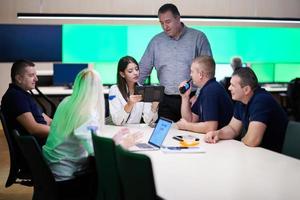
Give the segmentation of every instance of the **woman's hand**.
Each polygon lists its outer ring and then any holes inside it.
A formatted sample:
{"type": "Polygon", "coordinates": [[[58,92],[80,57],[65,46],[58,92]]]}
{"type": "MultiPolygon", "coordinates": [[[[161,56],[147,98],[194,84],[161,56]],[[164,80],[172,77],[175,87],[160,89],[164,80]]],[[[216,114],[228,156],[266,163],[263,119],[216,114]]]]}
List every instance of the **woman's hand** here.
{"type": "Polygon", "coordinates": [[[141,101],[142,99],[142,95],[130,95],[128,99],[128,101],[124,108],[124,110],[128,113],[130,113],[132,109],[135,104],[136,103],[141,101]]]}
{"type": "Polygon", "coordinates": [[[151,109],[151,110],[153,113],[157,112],[158,108],[159,102],[152,102],[151,109]]]}
{"type": "Polygon", "coordinates": [[[133,104],[134,104],[141,101],[142,99],[142,95],[130,95],[129,98],[128,102],[132,103],[133,104]]]}
{"type": "Polygon", "coordinates": [[[121,144],[120,145],[125,148],[128,148],[135,145],[142,137],[143,136],[141,132],[137,131],[139,132],[130,133],[129,129],[127,128],[121,128],[113,137],[113,139],[117,145],[121,144]]]}

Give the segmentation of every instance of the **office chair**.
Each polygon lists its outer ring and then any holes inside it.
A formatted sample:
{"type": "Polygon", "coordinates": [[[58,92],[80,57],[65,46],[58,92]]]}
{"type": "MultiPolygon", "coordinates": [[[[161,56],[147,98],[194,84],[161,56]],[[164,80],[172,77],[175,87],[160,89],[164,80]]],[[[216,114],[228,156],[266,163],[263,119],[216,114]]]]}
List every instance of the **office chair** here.
{"type": "Polygon", "coordinates": [[[81,191],[72,191],[68,185],[66,185],[64,181],[56,181],[51,171],[42,154],[41,149],[39,145],[34,137],[30,135],[20,136],[17,130],[13,130],[13,135],[19,147],[27,162],[32,173],[33,187],[34,187],[33,196],[32,200],[83,200],[87,198],[84,193],[81,193],[81,191]]]}
{"type": "Polygon", "coordinates": [[[24,136],[20,136],[16,130],[13,130],[13,135],[19,147],[27,162],[32,173],[33,184],[34,188],[33,195],[33,200],[53,200],[58,199],[58,190],[55,184],[55,180],[50,169],[47,164],[44,160],[40,147],[34,137],[29,135],[24,136]]]}
{"type": "Polygon", "coordinates": [[[4,134],[6,138],[8,146],[10,159],[10,168],[8,177],[6,182],[5,187],[8,187],[16,183],[21,184],[27,186],[32,186],[31,175],[30,171],[24,158],[21,153],[20,149],[19,149],[17,144],[13,137],[11,132],[6,121],[3,113],[0,107],[0,116],[4,134]]]}
{"type": "Polygon", "coordinates": [[[300,159],[300,145],[299,147],[300,141],[300,122],[293,121],[289,121],[286,132],[283,146],[282,153],[289,156],[300,159]]]}
{"type": "Polygon", "coordinates": [[[300,78],[296,78],[292,80],[291,80],[288,85],[287,90],[287,96],[288,108],[292,111],[290,111],[293,116],[295,121],[300,121],[300,78]]]}
{"type": "Polygon", "coordinates": [[[161,197],[157,196],[156,192],[154,179],[153,174],[151,161],[149,157],[145,155],[133,153],[123,149],[121,146],[116,146],[116,151],[117,165],[121,179],[123,195],[125,200],[141,200],[139,199],[147,200],[151,200],[162,199],[161,197]]]}
{"type": "Polygon", "coordinates": [[[96,164],[98,180],[97,196],[97,200],[122,200],[121,184],[119,174],[117,168],[117,164],[115,152],[115,142],[111,139],[97,136],[94,134],[92,134],[92,138],[93,142],[96,164]]]}
{"type": "Polygon", "coordinates": [[[30,90],[31,95],[33,96],[36,101],[41,107],[44,113],[48,115],[51,118],[53,118],[55,112],[57,107],[55,103],[48,97],[43,93],[41,91],[37,86],[35,86],[35,90],[38,92],[38,96],[36,95],[30,90]],[[43,103],[42,102],[38,97],[41,97],[44,101],[48,103],[50,107],[50,111],[48,111],[45,104],[43,103]]]}

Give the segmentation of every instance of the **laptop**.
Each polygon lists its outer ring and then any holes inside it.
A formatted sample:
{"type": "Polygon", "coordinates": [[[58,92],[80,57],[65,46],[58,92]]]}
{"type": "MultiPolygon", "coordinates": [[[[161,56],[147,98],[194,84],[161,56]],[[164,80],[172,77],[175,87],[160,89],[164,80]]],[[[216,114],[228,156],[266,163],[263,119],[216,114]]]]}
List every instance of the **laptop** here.
{"type": "Polygon", "coordinates": [[[172,125],[172,121],[168,119],[160,117],[152,133],[148,142],[149,143],[137,143],[133,149],[132,149],[133,151],[152,150],[159,150],[162,145],[165,138],[168,133],[170,128],[172,125]]]}

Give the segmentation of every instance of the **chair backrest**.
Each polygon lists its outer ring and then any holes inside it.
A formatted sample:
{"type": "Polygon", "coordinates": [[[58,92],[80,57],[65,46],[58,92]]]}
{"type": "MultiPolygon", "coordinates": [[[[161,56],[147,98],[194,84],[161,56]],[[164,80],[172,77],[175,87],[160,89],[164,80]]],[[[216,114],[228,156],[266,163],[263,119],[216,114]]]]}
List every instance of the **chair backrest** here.
{"type": "Polygon", "coordinates": [[[292,110],[292,113],[296,121],[300,121],[300,78],[296,78],[292,80],[291,80],[289,84],[288,83],[287,94],[287,98],[289,106],[292,110]]]}
{"type": "Polygon", "coordinates": [[[153,174],[151,161],[149,157],[145,155],[133,153],[123,149],[121,146],[116,146],[116,152],[117,164],[122,183],[123,195],[125,200],[141,200],[139,199],[148,200],[152,200],[157,199],[154,179],[153,174]]]}
{"type": "Polygon", "coordinates": [[[115,142],[111,139],[97,136],[94,134],[92,134],[92,138],[93,142],[96,164],[98,180],[97,197],[98,200],[122,200],[121,184],[119,174],[117,169],[117,165],[115,153],[115,142]]]}
{"type": "Polygon", "coordinates": [[[42,93],[40,89],[36,86],[35,89],[38,93],[38,97],[31,91],[30,92],[31,94],[39,105],[40,105],[44,113],[48,115],[49,117],[53,118],[55,112],[57,107],[55,103],[48,97],[43,93],[42,93]],[[48,112],[47,106],[40,100],[43,99],[45,103],[46,102],[50,107],[50,109],[48,112]],[[39,96],[41,99],[38,98],[39,96]]]}
{"type": "Polygon", "coordinates": [[[282,153],[286,155],[287,155],[300,159],[300,122],[293,121],[289,121],[286,132],[283,147],[282,153]]]}
{"type": "Polygon", "coordinates": [[[24,158],[21,153],[20,149],[19,149],[13,136],[6,122],[6,121],[5,117],[0,107],[0,116],[4,134],[6,138],[8,146],[10,159],[10,169],[8,177],[6,182],[5,187],[8,187],[15,183],[16,183],[20,183],[26,185],[31,186],[31,174],[29,170],[26,162],[24,158]],[[18,182],[18,178],[19,179],[21,180],[18,182]]]}
{"type": "Polygon", "coordinates": [[[16,130],[13,130],[13,135],[25,158],[27,162],[32,173],[33,185],[34,187],[33,200],[49,200],[58,199],[58,189],[55,180],[51,171],[43,157],[40,147],[37,142],[35,138],[31,135],[21,136],[19,134],[16,130]]]}

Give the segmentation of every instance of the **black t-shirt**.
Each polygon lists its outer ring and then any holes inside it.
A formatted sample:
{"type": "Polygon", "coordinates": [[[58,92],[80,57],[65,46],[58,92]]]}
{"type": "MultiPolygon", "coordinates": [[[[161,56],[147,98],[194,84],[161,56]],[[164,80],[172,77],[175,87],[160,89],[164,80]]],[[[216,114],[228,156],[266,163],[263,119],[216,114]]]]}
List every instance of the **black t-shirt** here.
{"type": "Polygon", "coordinates": [[[286,128],[287,127],[288,119],[286,114],[280,106],[272,96],[272,95],[263,89],[259,88],[255,90],[254,94],[247,105],[240,102],[235,103],[234,116],[236,119],[241,120],[245,129],[248,130],[249,123],[252,121],[256,121],[261,122],[265,124],[267,128],[266,129],[260,146],[277,152],[281,152],[284,140],[286,128]]]}
{"type": "Polygon", "coordinates": [[[28,134],[28,133],[25,129],[16,119],[16,118],[22,114],[27,112],[31,112],[33,116],[37,123],[43,124],[47,124],[43,116],[42,117],[42,112],[31,95],[18,86],[14,84],[10,84],[8,89],[4,95],[1,102],[1,108],[8,124],[8,128],[11,130],[14,129],[18,130],[21,134],[28,134]]]}

